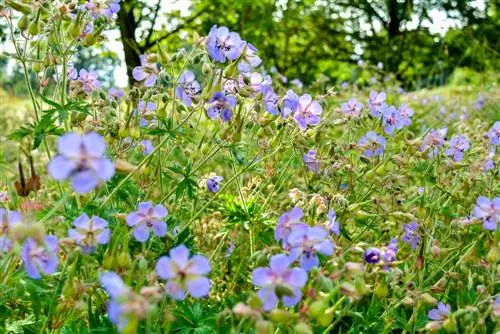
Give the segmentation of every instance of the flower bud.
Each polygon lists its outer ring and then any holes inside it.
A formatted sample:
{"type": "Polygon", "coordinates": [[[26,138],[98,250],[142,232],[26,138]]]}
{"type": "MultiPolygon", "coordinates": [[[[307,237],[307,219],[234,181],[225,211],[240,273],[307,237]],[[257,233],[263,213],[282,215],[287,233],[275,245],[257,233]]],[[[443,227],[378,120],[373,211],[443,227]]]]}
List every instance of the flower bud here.
{"type": "Polygon", "coordinates": [[[313,332],[310,326],[307,324],[303,322],[299,322],[298,324],[294,326],[294,331],[292,332],[299,334],[313,334],[313,332]]]}
{"type": "Polygon", "coordinates": [[[333,307],[332,307],[328,309],[318,318],[318,322],[324,327],[325,327],[329,326],[332,322],[334,317],[334,311],[333,307]]]}
{"type": "Polygon", "coordinates": [[[309,307],[309,313],[312,317],[316,319],[320,317],[326,310],[328,308],[328,304],[327,301],[323,300],[316,300],[318,301],[314,301],[309,307]]]}
{"type": "Polygon", "coordinates": [[[256,294],[252,293],[248,298],[247,302],[250,307],[254,309],[258,309],[262,306],[262,302],[258,296],[256,294]]]}
{"type": "Polygon", "coordinates": [[[29,19],[28,15],[23,15],[18,21],[17,25],[19,29],[23,31],[27,29],[29,25],[29,19]]]}
{"type": "Polygon", "coordinates": [[[437,305],[438,301],[437,299],[433,297],[428,293],[422,293],[424,294],[420,295],[420,300],[425,304],[430,306],[434,306],[437,305]]]}
{"type": "Polygon", "coordinates": [[[20,12],[24,14],[30,14],[32,10],[33,9],[29,6],[25,4],[23,4],[17,1],[11,0],[5,0],[5,3],[10,7],[15,10],[20,12]]]}
{"type": "Polygon", "coordinates": [[[374,291],[374,293],[377,297],[382,298],[383,298],[387,297],[388,293],[388,286],[384,283],[379,283],[376,287],[374,291]]]}
{"type": "Polygon", "coordinates": [[[289,323],[292,319],[292,315],[290,312],[283,310],[279,309],[275,309],[270,312],[269,317],[269,318],[272,322],[280,324],[284,324],[289,323]]]}
{"type": "Polygon", "coordinates": [[[272,322],[264,320],[259,320],[256,322],[255,329],[256,334],[272,334],[274,331],[274,327],[272,322]]]}

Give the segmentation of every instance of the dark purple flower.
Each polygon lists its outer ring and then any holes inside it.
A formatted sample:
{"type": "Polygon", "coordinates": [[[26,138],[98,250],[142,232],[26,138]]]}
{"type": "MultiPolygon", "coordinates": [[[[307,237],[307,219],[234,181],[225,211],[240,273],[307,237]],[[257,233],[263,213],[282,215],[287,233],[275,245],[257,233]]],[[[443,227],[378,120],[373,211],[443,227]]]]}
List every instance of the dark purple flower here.
{"type": "Polygon", "coordinates": [[[58,264],[57,249],[58,251],[58,238],[52,235],[46,235],[43,244],[38,244],[34,239],[30,238],[26,239],[22,250],[21,257],[24,263],[24,267],[28,276],[35,279],[41,278],[41,274],[50,275],[56,272],[58,264]]]}
{"type": "Polygon", "coordinates": [[[359,140],[358,144],[364,150],[363,153],[366,157],[370,157],[377,156],[381,155],[385,149],[386,145],[386,141],[383,136],[377,135],[375,131],[370,131],[359,140]]]}
{"type": "Polygon", "coordinates": [[[310,150],[305,154],[303,155],[303,159],[305,164],[308,169],[315,173],[317,173],[319,168],[319,163],[317,159],[316,158],[316,151],[314,150],[310,150]]]}
{"type": "Polygon", "coordinates": [[[208,178],[207,183],[207,187],[210,192],[215,193],[219,191],[221,182],[225,179],[221,176],[219,176],[215,175],[208,178]]]}
{"type": "Polygon", "coordinates": [[[149,155],[152,151],[153,153],[154,147],[151,140],[142,140],[141,143],[142,151],[144,155],[149,155]]]}
{"type": "Polygon", "coordinates": [[[356,118],[360,116],[360,113],[363,107],[363,104],[356,100],[355,98],[351,98],[346,102],[342,104],[341,109],[345,115],[349,117],[356,118]]]}
{"type": "Polygon", "coordinates": [[[336,215],[335,211],[332,209],[330,209],[328,213],[328,228],[330,232],[336,234],[334,235],[339,236],[340,234],[340,223],[335,219],[337,218],[336,215]]]}
{"type": "Polygon", "coordinates": [[[249,72],[254,68],[260,65],[261,64],[261,60],[259,56],[257,54],[257,49],[250,43],[246,43],[246,47],[243,49],[244,53],[239,63],[238,64],[238,70],[241,72],[249,72]]]}
{"type": "Polygon", "coordinates": [[[436,321],[443,321],[447,319],[449,314],[451,311],[451,306],[442,302],[439,302],[437,308],[435,308],[429,311],[428,314],[429,319],[436,321]]]}
{"type": "Polygon", "coordinates": [[[186,291],[195,298],[201,298],[209,295],[210,287],[210,280],[206,276],[211,270],[211,266],[207,258],[201,255],[195,255],[189,258],[189,251],[183,244],[170,250],[169,257],[165,256],[160,257],[157,264],[156,269],[157,274],[163,279],[167,280],[165,288],[168,294],[173,298],[177,300],[183,300],[186,295],[186,291]]]}
{"type": "Polygon", "coordinates": [[[467,137],[460,135],[456,135],[454,136],[453,136],[449,143],[449,147],[447,151],[444,153],[448,156],[453,156],[453,157],[455,161],[459,161],[463,159],[463,155],[465,151],[467,151],[470,147],[470,143],[467,137]]]}
{"type": "Polygon", "coordinates": [[[476,204],[473,209],[473,216],[477,219],[483,221],[483,229],[491,231],[495,231],[497,227],[497,224],[500,220],[500,197],[496,197],[491,200],[488,198],[483,196],[479,196],[477,200],[476,204]]]}
{"type": "Polygon", "coordinates": [[[149,201],[147,202],[142,202],[138,204],[138,210],[127,215],[126,220],[128,226],[135,226],[133,233],[136,240],[142,243],[148,240],[152,228],[153,233],[159,237],[165,236],[167,229],[167,225],[163,218],[168,217],[168,211],[162,204],[154,205],[149,201]]]}
{"type": "Polygon", "coordinates": [[[403,242],[410,244],[412,249],[416,249],[418,245],[419,240],[418,231],[418,226],[416,221],[413,221],[409,224],[404,224],[404,233],[401,239],[402,239],[403,242]]]}
{"type": "Polygon", "coordinates": [[[100,217],[94,216],[90,219],[87,214],[84,213],[73,222],[74,229],[68,230],[69,237],[75,241],[78,245],[82,246],[83,252],[87,254],[95,251],[98,244],[104,245],[108,243],[110,238],[110,230],[107,228],[108,222],[100,217]]]}
{"type": "Polygon", "coordinates": [[[6,253],[12,249],[13,242],[8,236],[10,230],[13,226],[22,222],[22,216],[19,212],[7,210],[3,208],[0,208],[0,254],[6,253]]]}
{"type": "Polygon", "coordinates": [[[265,106],[266,111],[273,115],[277,115],[278,111],[278,98],[271,85],[267,84],[266,84],[262,86],[261,91],[263,98],[264,108],[265,106]]]}
{"type": "Polygon", "coordinates": [[[300,290],[307,282],[307,274],[302,268],[289,268],[293,261],[287,256],[283,254],[279,254],[271,257],[269,267],[259,267],[253,270],[252,275],[252,283],[261,288],[257,294],[263,305],[262,307],[265,312],[274,309],[277,305],[280,298],[284,305],[290,307],[295,305],[300,301],[302,294],[300,290]]]}
{"type": "Polygon", "coordinates": [[[275,232],[275,240],[277,241],[281,240],[283,248],[288,248],[289,244],[288,241],[288,237],[292,231],[298,228],[303,228],[309,226],[300,220],[304,216],[303,212],[300,208],[296,207],[289,211],[282,214],[278,220],[278,223],[275,232]]]}
{"type": "Polygon", "coordinates": [[[155,85],[159,71],[158,67],[157,67],[156,63],[152,62],[146,55],[140,55],[141,66],[134,67],[132,74],[134,79],[138,81],[144,81],[144,87],[151,87],[155,85]]]}
{"type": "Polygon", "coordinates": [[[215,92],[212,96],[209,101],[209,106],[207,110],[208,117],[211,119],[215,119],[219,118],[223,120],[224,122],[228,122],[232,117],[232,111],[236,103],[236,98],[233,96],[227,96],[222,92],[215,92]]]}
{"type": "Polygon", "coordinates": [[[306,130],[308,125],[314,126],[319,124],[321,120],[320,116],[323,110],[321,106],[318,102],[313,100],[309,94],[305,94],[299,97],[297,109],[294,114],[294,118],[299,127],[302,131],[306,130]]]}
{"type": "Polygon", "coordinates": [[[443,146],[444,142],[447,132],[447,127],[436,130],[432,129],[426,134],[420,147],[420,151],[423,152],[430,148],[432,149],[428,152],[428,157],[431,158],[438,153],[438,148],[443,146]]]}
{"type": "Polygon", "coordinates": [[[51,176],[56,180],[71,179],[73,188],[79,194],[86,193],[94,189],[101,182],[105,182],[111,179],[115,171],[114,164],[107,158],[103,156],[106,148],[106,142],[99,134],[92,132],[85,135],[80,135],[74,132],[71,132],[59,137],[57,146],[59,154],[48,164],[48,170],[51,176]]]}
{"type": "Polygon", "coordinates": [[[95,90],[99,89],[101,86],[101,82],[97,79],[99,74],[95,71],[88,71],[85,69],[81,69],[79,73],[79,76],[77,80],[78,82],[86,93],[90,93],[95,90]]]}
{"type": "Polygon", "coordinates": [[[381,251],[377,248],[368,248],[364,253],[364,258],[365,262],[372,264],[376,264],[380,262],[381,256],[381,251]]]}
{"type": "Polygon", "coordinates": [[[321,227],[308,227],[302,228],[297,228],[290,233],[287,240],[290,246],[290,257],[294,260],[299,260],[301,266],[304,270],[309,271],[313,268],[319,266],[319,260],[317,253],[329,256],[333,254],[334,245],[325,229],[321,227]]]}
{"type": "Polygon", "coordinates": [[[401,123],[400,116],[400,115],[397,109],[393,106],[386,106],[379,110],[382,116],[382,123],[384,127],[384,131],[386,134],[393,135],[395,130],[401,128],[400,123],[401,123]]]}
{"type": "Polygon", "coordinates": [[[386,97],[386,93],[384,92],[377,93],[376,91],[371,91],[369,97],[368,105],[370,112],[371,110],[371,115],[375,116],[376,117],[380,117],[381,115],[381,109],[386,105],[385,103],[386,97]]]}
{"type": "Polygon", "coordinates": [[[207,41],[207,49],[209,54],[213,60],[217,62],[224,63],[226,59],[233,60],[237,59],[240,55],[245,44],[241,39],[238,33],[230,32],[227,27],[217,27],[215,24],[211,29],[208,36],[207,41]]]}
{"type": "Polygon", "coordinates": [[[176,94],[178,98],[182,100],[187,107],[192,106],[192,98],[201,92],[201,88],[200,84],[196,80],[194,73],[190,71],[185,71],[179,78],[178,85],[176,90],[176,94]]]}
{"type": "Polygon", "coordinates": [[[496,121],[492,127],[488,132],[487,134],[491,144],[495,146],[500,144],[500,121],[496,121]]]}

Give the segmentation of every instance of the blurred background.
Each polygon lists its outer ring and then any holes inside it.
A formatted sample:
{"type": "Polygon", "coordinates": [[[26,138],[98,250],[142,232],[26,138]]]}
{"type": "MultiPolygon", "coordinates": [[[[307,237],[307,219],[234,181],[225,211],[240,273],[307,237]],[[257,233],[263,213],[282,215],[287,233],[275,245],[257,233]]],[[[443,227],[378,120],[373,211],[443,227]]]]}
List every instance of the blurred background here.
{"type": "MultiPolygon", "coordinates": [[[[125,87],[131,80],[131,69],[138,65],[140,54],[157,51],[158,46],[171,55],[181,48],[189,49],[200,36],[205,36],[214,24],[223,25],[237,32],[259,50],[266,71],[278,73],[285,84],[307,85],[319,80],[327,80],[331,86],[352,83],[359,85],[369,85],[374,76],[383,77],[405,90],[413,90],[455,83],[480,84],[486,80],[496,85],[498,80],[500,41],[500,0],[260,0],[122,0],[115,27],[96,48],[82,49],[74,60],[77,68],[83,67],[98,70],[109,86],[125,87]]],[[[0,83],[3,90],[15,95],[25,95],[22,72],[5,54],[10,48],[7,31],[3,25],[0,29],[1,47],[5,52],[0,57],[0,83]]]]}

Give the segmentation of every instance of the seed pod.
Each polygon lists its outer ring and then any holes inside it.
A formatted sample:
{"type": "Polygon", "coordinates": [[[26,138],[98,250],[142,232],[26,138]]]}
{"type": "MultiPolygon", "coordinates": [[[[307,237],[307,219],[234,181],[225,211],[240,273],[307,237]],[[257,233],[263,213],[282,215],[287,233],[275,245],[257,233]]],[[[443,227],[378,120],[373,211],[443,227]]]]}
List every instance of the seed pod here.
{"type": "Polygon", "coordinates": [[[28,15],[23,15],[19,20],[17,24],[18,28],[23,31],[27,29],[29,25],[29,19],[28,15]]]}
{"type": "Polygon", "coordinates": [[[256,322],[255,329],[256,334],[272,334],[274,331],[274,327],[272,322],[264,320],[259,320],[256,322]]]}
{"type": "Polygon", "coordinates": [[[5,0],[5,3],[10,7],[15,10],[20,12],[24,14],[30,14],[32,10],[33,9],[29,6],[25,4],[23,4],[13,0],[5,0]]]}

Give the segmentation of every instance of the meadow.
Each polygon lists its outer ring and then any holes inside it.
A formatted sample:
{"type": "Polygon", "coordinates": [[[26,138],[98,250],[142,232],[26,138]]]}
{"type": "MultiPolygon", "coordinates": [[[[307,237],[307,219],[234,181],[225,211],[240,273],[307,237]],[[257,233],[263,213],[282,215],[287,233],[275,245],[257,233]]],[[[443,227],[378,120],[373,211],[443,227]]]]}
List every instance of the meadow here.
{"type": "Polygon", "coordinates": [[[132,70],[136,85],[127,89],[104,86],[98,72],[75,66],[73,60],[80,47],[93,48],[120,8],[119,1],[105,1],[106,6],[73,6],[48,2],[38,7],[10,0],[1,9],[0,19],[8,23],[15,52],[7,55],[23,68],[28,95],[20,98],[0,89],[2,131],[0,135],[0,333],[342,333],[498,333],[500,314],[500,190],[497,146],[500,142],[500,91],[497,74],[455,73],[455,81],[443,87],[405,92],[382,65],[359,62],[357,67],[371,82],[348,81],[337,85],[322,77],[307,86],[298,81],[290,82],[275,69],[267,68],[257,49],[236,32],[220,25],[199,33],[194,44],[171,55],[159,50],[141,56],[141,64],[132,70]]]}

